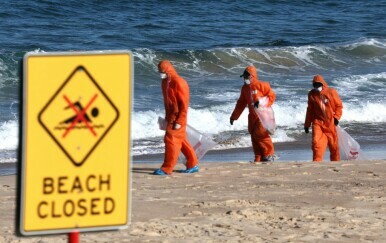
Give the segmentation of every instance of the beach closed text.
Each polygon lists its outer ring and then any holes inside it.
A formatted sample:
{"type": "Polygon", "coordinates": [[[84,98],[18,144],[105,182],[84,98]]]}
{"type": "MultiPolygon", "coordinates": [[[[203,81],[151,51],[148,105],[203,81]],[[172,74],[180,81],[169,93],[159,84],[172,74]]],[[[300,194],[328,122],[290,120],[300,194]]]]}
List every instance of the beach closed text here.
{"type": "Polygon", "coordinates": [[[38,217],[42,219],[49,218],[57,218],[77,216],[107,215],[113,213],[115,208],[115,201],[113,197],[100,195],[108,195],[112,185],[112,178],[110,174],[100,174],[98,175],[89,175],[84,177],[76,176],[44,177],[42,181],[43,199],[46,195],[49,199],[40,201],[37,206],[37,211],[38,217]],[[95,197],[78,197],[83,194],[86,195],[95,195],[95,197]],[[63,195],[65,196],[63,200],[63,195]]]}

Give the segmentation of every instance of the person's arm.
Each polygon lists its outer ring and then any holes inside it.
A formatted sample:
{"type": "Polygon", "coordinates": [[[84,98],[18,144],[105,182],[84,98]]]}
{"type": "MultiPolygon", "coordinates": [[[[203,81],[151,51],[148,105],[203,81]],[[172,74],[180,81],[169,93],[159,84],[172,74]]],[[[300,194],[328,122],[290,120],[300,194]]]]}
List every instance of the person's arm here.
{"type": "Polygon", "coordinates": [[[308,104],[307,108],[305,121],[304,126],[305,128],[309,128],[310,127],[312,122],[314,119],[314,109],[311,95],[310,94],[309,92],[308,97],[308,104]]]}
{"type": "Polygon", "coordinates": [[[247,105],[247,102],[244,96],[242,91],[241,90],[240,96],[238,100],[230,118],[230,120],[237,120],[240,116],[244,110],[247,105]]]}
{"type": "Polygon", "coordinates": [[[334,114],[334,118],[338,120],[339,121],[341,119],[343,107],[343,104],[339,96],[339,95],[335,89],[332,89],[332,96],[334,101],[335,107],[334,114]]]}
{"type": "Polygon", "coordinates": [[[175,122],[181,126],[185,126],[187,123],[187,117],[189,102],[189,88],[186,82],[179,82],[177,83],[176,92],[176,97],[177,101],[178,111],[175,122]]]}
{"type": "Polygon", "coordinates": [[[166,119],[167,111],[167,103],[166,98],[167,100],[166,91],[166,84],[167,86],[166,82],[168,81],[162,81],[161,86],[161,90],[162,90],[164,105],[165,113],[165,117],[166,119]]]}
{"type": "Polygon", "coordinates": [[[267,96],[269,101],[268,102],[268,108],[270,105],[271,107],[274,102],[276,98],[276,95],[272,89],[269,83],[268,82],[264,82],[263,84],[262,82],[262,88],[261,93],[262,91],[263,96],[267,96]]]}

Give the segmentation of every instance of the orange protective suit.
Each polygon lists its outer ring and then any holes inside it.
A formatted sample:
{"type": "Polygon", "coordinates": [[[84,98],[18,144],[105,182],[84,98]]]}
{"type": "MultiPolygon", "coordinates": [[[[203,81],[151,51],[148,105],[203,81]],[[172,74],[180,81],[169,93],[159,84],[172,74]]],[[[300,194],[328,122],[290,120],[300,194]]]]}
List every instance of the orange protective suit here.
{"type": "Polygon", "coordinates": [[[342,111],[343,107],[342,102],[336,90],[332,88],[329,88],[327,84],[321,75],[316,75],[313,79],[313,83],[319,82],[323,84],[323,88],[320,92],[314,89],[308,92],[308,104],[304,127],[308,128],[312,125],[312,139],[313,161],[322,161],[327,145],[328,145],[330,152],[330,161],[339,161],[340,159],[338,139],[334,122],[334,118],[339,121],[342,115],[342,111]]]}
{"type": "Polygon", "coordinates": [[[268,157],[269,156],[274,154],[274,147],[271,138],[266,130],[263,126],[258,116],[255,112],[254,107],[255,102],[258,101],[259,97],[267,96],[269,100],[268,106],[272,105],[276,98],[275,94],[271,88],[269,83],[258,80],[257,69],[253,66],[249,66],[245,69],[250,75],[251,84],[243,84],[240,95],[234,110],[230,118],[232,120],[237,120],[244,110],[247,105],[249,110],[248,121],[248,130],[251,136],[252,144],[254,152],[255,158],[255,162],[259,162],[268,157]]]}
{"type": "Polygon", "coordinates": [[[159,71],[167,74],[167,78],[162,80],[162,91],[164,99],[165,113],[166,114],[165,119],[167,122],[166,132],[164,137],[165,147],[165,153],[164,162],[160,169],[167,174],[171,174],[177,162],[180,151],[184,154],[187,160],[187,169],[195,167],[198,163],[198,161],[194,150],[187,140],[186,132],[188,108],[190,96],[188,83],[183,78],[179,76],[170,62],[166,60],[164,60],[159,63],[158,67],[159,71]],[[178,129],[174,129],[175,124],[182,126],[178,129]]]}

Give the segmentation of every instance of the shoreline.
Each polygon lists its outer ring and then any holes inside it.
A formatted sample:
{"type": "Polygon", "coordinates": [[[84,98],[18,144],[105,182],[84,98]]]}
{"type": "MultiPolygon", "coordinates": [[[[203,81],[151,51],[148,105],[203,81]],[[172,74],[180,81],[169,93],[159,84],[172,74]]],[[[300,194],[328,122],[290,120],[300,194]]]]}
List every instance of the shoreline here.
{"type": "MultiPolygon", "coordinates": [[[[156,242],[160,241],[175,242],[222,242],[226,241],[247,242],[357,242],[361,241],[382,242],[386,237],[386,196],[383,188],[386,183],[386,159],[373,161],[349,161],[320,163],[298,162],[259,164],[244,162],[236,162],[202,163],[199,173],[191,174],[174,173],[170,176],[159,176],[151,175],[154,165],[147,163],[133,164],[132,177],[131,223],[128,228],[117,231],[87,232],[79,234],[81,242],[134,242],[145,241],[156,242]]],[[[67,242],[67,235],[57,235],[26,237],[18,237],[14,235],[16,176],[0,176],[0,207],[2,214],[0,225],[0,242],[67,242]]],[[[175,169],[183,168],[180,163],[175,169]]]]}
{"type": "MultiPolygon", "coordinates": [[[[276,163],[285,163],[293,161],[302,162],[312,162],[312,151],[310,145],[305,141],[302,142],[291,142],[275,143],[275,153],[279,158],[273,162],[276,163]]],[[[230,163],[239,161],[250,162],[253,158],[253,152],[252,147],[245,147],[243,148],[234,148],[223,150],[212,150],[208,151],[200,162],[201,163],[214,163],[225,162],[230,163]]],[[[368,160],[386,160],[386,153],[385,144],[376,142],[361,146],[368,160]]],[[[158,154],[149,154],[132,156],[132,164],[134,165],[144,163],[161,165],[165,156],[162,152],[158,154]]],[[[0,176],[11,175],[16,175],[18,162],[7,162],[5,163],[0,163],[0,176]]],[[[329,158],[329,150],[327,149],[324,158],[324,162],[328,162],[329,158]]],[[[176,164],[182,164],[181,160],[176,164]]]]}
{"type": "MultiPolygon", "coordinates": [[[[295,142],[290,142],[274,143],[275,149],[275,154],[278,155],[279,159],[273,162],[288,162],[292,161],[307,162],[312,162],[312,150],[310,141],[297,141],[295,142]]],[[[211,150],[206,153],[201,162],[232,162],[243,161],[248,162],[254,159],[252,147],[245,147],[241,148],[233,148],[222,150],[211,150]]],[[[375,142],[362,145],[361,147],[368,160],[382,160],[386,159],[386,144],[375,141],[375,142]]],[[[163,152],[158,154],[153,154],[137,155],[133,156],[133,163],[143,163],[162,164],[164,157],[163,152]]],[[[329,161],[329,150],[327,147],[324,157],[324,161],[329,161]]]]}

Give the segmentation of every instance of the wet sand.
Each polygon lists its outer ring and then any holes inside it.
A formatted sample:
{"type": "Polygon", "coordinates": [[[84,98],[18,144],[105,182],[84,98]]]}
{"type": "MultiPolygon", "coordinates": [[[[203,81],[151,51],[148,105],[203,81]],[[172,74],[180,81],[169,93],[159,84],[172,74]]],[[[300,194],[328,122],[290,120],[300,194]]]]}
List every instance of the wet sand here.
{"type": "MultiPolygon", "coordinates": [[[[279,158],[275,162],[286,162],[297,161],[306,162],[312,160],[311,137],[310,135],[309,140],[303,140],[292,142],[274,143],[275,147],[275,153],[279,158]]],[[[244,148],[235,148],[222,150],[218,149],[211,150],[207,153],[205,155],[202,160],[205,162],[223,162],[246,161],[250,161],[254,159],[253,151],[252,147],[246,147],[244,148]]],[[[361,148],[363,151],[366,159],[375,160],[382,160],[386,159],[385,143],[379,143],[376,141],[369,143],[368,141],[365,143],[361,143],[361,148]]],[[[164,153],[158,154],[149,154],[133,156],[134,163],[154,163],[160,165],[164,159],[164,153]]],[[[327,149],[323,159],[328,160],[330,155],[328,149],[327,149]]]]}
{"type": "MultiPolygon", "coordinates": [[[[217,163],[202,163],[200,172],[195,174],[185,174],[175,173],[171,176],[156,176],[149,174],[160,165],[150,164],[133,164],[131,225],[125,230],[88,233],[81,233],[81,242],[386,242],[386,160],[374,160],[372,161],[343,161],[338,163],[326,162],[321,163],[297,162],[262,164],[252,164],[247,162],[217,163]]],[[[67,235],[60,235],[37,237],[18,237],[14,235],[16,176],[0,176],[0,207],[1,211],[0,230],[0,242],[67,242],[67,235]]],[[[183,169],[182,165],[177,165],[176,170],[183,169]]]]}

